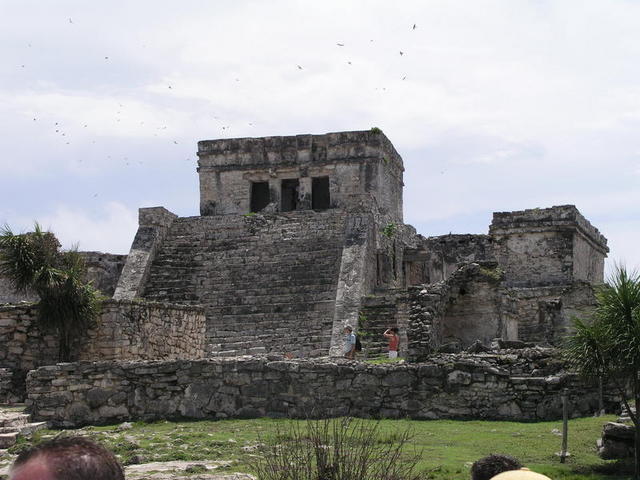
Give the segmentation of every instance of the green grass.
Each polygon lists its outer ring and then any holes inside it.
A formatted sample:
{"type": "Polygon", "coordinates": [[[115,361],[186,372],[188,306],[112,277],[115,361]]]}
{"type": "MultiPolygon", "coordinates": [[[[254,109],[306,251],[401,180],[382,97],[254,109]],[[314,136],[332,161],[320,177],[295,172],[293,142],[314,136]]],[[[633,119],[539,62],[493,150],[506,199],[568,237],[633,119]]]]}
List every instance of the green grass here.
{"type": "Polygon", "coordinates": [[[366,363],[373,364],[382,364],[395,363],[399,363],[404,361],[404,358],[398,358],[392,359],[388,357],[376,357],[365,360],[366,363]]]}
{"type": "MultiPolygon", "coordinates": [[[[424,477],[436,480],[469,478],[469,469],[473,461],[491,453],[506,453],[516,457],[533,470],[542,472],[554,479],[576,480],[580,479],[603,480],[616,480],[630,477],[622,474],[624,467],[615,462],[605,462],[597,457],[594,444],[601,432],[603,423],[615,419],[610,417],[574,419],[570,421],[569,447],[572,457],[562,466],[555,454],[560,448],[561,437],[552,433],[552,429],[561,429],[561,422],[518,423],[514,422],[382,420],[379,427],[380,443],[392,443],[405,428],[414,432],[410,447],[422,452],[419,470],[426,472],[424,477]]],[[[291,420],[256,419],[252,420],[229,420],[219,421],[134,423],[131,430],[118,431],[117,426],[89,427],[75,432],[91,435],[111,449],[126,463],[137,455],[142,457],[143,461],[198,460],[234,460],[234,465],[227,471],[249,471],[248,464],[261,449],[247,451],[242,448],[267,441],[278,429],[283,430],[291,420]]],[[[45,430],[37,433],[32,441],[36,443],[60,432],[45,430]]],[[[14,453],[30,444],[24,440],[12,449],[14,453]]]]}

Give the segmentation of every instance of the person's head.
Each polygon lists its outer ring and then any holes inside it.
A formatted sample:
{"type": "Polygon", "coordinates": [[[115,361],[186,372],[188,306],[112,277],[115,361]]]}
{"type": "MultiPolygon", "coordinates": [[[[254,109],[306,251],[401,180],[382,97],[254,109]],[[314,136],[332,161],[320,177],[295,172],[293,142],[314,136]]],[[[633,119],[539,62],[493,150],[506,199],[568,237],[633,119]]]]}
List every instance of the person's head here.
{"type": "Polygon", "coordinates": [[[480,459],[473,463],[471,470],[471,480],[489,480],[500,473],[512,470],[517,470],[522,467],[521,463],[516,459],[507,455],[499,455],[493,454],[480,459]]]}
{"type": "Polygon", "coordinates": [[[121,466],[113,454],[105,448],[84,437],[61,437],[42,443],[23,452],[16,459],[11,469],[9,479],[14,480],[124,480],[124,474],[121,466]]]}
{"type": "Polygon", "coordinates": [[[349,334],[353,332],[353,329],[351,325],[346,325],[344,328],[344,332],[345,334],[349,334]]]}
{"type": "Polygon", "coordinates": [[[399,331],[398,327],[394,327],[390,328],[390,331],[396,335],[400,334],[399,333],[399,331]]]}

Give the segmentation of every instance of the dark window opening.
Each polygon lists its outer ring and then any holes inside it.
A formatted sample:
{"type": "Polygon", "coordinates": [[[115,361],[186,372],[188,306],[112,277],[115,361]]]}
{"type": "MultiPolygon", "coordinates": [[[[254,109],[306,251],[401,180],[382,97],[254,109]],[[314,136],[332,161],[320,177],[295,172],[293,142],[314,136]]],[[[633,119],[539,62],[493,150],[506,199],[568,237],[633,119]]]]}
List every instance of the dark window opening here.
{"type": "Polygon", "coordinates": [[[281,209],[283,212],[296,210],[298,205],[298,195],[299,179],[286,179],[282,180],[281,187],[281,209]]]}
{"type": "Polygon", "coordinates": [[[329,177],[317,177],[312,179],[312,208],[315,210],[322,210],[330,208],[330,198],[329,177]]]}
{"type": "Polygon", "coordinates": [[[269,186],[268,182],[252,182],[251,189],[251,200],[250,204],[251,212],[255,212],[254,213],[262,211],[270,202],[270,195],[269,186]]]}

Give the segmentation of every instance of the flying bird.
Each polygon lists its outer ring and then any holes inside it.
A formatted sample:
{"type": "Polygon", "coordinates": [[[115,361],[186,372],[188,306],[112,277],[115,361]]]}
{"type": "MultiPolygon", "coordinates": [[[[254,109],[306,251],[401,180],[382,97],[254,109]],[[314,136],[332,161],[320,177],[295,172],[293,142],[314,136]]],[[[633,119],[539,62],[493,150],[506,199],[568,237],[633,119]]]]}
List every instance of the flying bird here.
{"type": "Polygon", "coordinates": [[[73,24],[72,18],[70,16],[68,20],[70,24],[73,24]]]}
{"type": "Polygon", "coordinates": [[[342,43],[337,43],[337,46],[343,47],[346,46],[342,43]]]}
{"type": "Polygon", "coordinates": [[[299,70],[303,70],[303,67],[299,65],[297,65],[297,67],[299,70]]]}
{"type": "Polygon", "coordinates": [[[417,29],[416,28],[416,24],[414,22],[412,29],[413,30],[417,29]]]}
{"type": "Polygon", "coordinates": [[[405,54],[403,53],[405,52],[401,51],[398,53],[402,56],[405,54]]]}
{"type": "Polygon", "coordinates": [[[406,76],[403,76],[402,80],[404,81],[406,78],[406,76]]]}

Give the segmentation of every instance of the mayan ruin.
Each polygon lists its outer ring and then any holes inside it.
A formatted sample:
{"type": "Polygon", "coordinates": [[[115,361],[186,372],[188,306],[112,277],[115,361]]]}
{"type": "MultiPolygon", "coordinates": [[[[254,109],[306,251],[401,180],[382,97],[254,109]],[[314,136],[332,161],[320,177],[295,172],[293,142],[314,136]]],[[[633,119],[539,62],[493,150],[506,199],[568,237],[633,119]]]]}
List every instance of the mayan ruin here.
{"type": "MultiPolygon", "coordinates": [[[[160,413],[200,417],[295,414],[307,408],[305,397],[278,406],[251,399],[268,391],[280,391],[295,372],[325,370],[328,359],[342,356],[343,328],[349,324],[359,331],[367,358],[383,354],[380,332],[391,325],[399,328],[401,355],[417,367],[405,367],[392,385],[411,385],[412,394],[382,395],[382,400],[346,408],[314,399],[315,407],[346,414],[374,412],[387,416],[440,417],[551,418],[558,415],[556,398],[560,391],[552,363],[545,366],[547,353],[571,328],[571,317],[588,313],[596,303],[592,287],[602,282],[608,241],[572,205],[495,213],[487,235],[422,236],[403,222],[402,201],[404,167],[401,157],[383,132],[372,130],[286,137],[248,138],[198,142],[201,216],[181,218],[162,207],[140,209],[138,230],[128,256],[84,252],[92,280],[110,298],[104,306],[97,327],[88,333],[77,360],[154,360],[174,363],[159,367],[52,366],[32,372],[24,386],[27,371],[55,363],[56,339],[38,332],[34,320],[35,304],[23,304],[9,286],[2,288],[1,307],[3,399],[26,400],[38,417],[62,426],[155,417],[160,413]],[[164,399],[163,386],[176,381],[190,385],[184,394],[167,396],[159,412],[150,400],[126,392],[137,383],[151,381],[164,399]],[[455,400],[418,402],[428,384],[416,383],[415,375],[460,386],[455,400]],[[502,382],[535,382],[543,379],[536,402],[520,402],[502,382]],[[202,410],[201,401],[235,376],[234,389],[202,410]],[[115,390],[93,388],[80,378],[109,373],[115,390]],[[515,353],[511,364],[495,366],[504,358],[477,355],[506,348],[515,353]],[[196,379],[206,364],[227,372],[220,378],[196,379]],[[478,397],[475,384],[504,391],[505,396],[478,397]],[[460,370],[441,360],[449,355],[467,363],[460,370]],[[264,376],[271,386],[257,389],[255,378],[264,376]],[[498,367],[504,377],[487,373],[498,367]],[[71,387],[80,380],[81,390],[71,387]]],[[[387,370],[379,368],[361,380],[357,369],[353,381],[386,385],[387,370]]],[[[577,388],[578,409],[587,413],[597,401],[596,395],[577,388]]],[[[330,391],[335,387],[318,380],[303,391],[330,391]]],[[[301,376],[299,386],[314,376],[301,376]]]]}
{"type": "Polygon", "coordinates": [[[3,2],[1,25],[0,166],[0,480],[640,480],[640,173],[638,67],[640,3],[596,0],[545,2],[531,0],[362,2],[348,1],[206,2],[196,1],[26,2],[3,2]]]}

